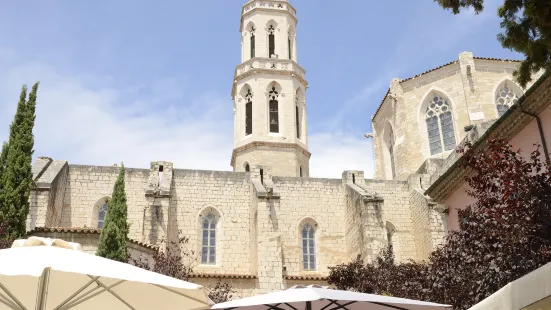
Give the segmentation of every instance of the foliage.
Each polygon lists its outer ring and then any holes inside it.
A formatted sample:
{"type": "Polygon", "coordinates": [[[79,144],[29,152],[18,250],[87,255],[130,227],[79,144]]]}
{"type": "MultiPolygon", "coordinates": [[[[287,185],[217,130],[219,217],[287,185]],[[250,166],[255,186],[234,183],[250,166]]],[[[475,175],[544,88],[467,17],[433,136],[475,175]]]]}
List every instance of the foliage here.
{"type": "Polygon", "coordinates": [[[10,128],[9,143],[3,146],[0,161],[2,163],[0,184],[2,184],[0,191],[0,219],[7,222],[6,233],[6,238],[11,239],[24,236],[26,232],[26,221],[29,210],[29,201],[31,188],[33,184],[32,165],[32,159],[34,144],[34,138],[33,131],[35,120],[35,116],[37,93],[39,82],[34,84],[27,100],[27,87],[24,85],[21,92],[16,114],[10,128]]]}
{"type": "Polygon", "coordinates": [[[467,193],[477,201],[460,212],[460,230],[449,232],[444,243],[430,255],[428,262],[420,263],[411,262],[395,264],[385,251],[374,263],[365,265],[361,260],[331,268],[330,282],[340,288],[380,294],[385,293],[400,297],[424,300],[454,305],[454,309],[467,309],[487,297],[507,284],[551,261],[551,174],[548,163],[542,161],[539,146],[526,158],[502,141],[490,139],[484,151],[474,151],[469,144],[459,150],[463,154],[462,165],[471,172],[466,180],[471,189],[467,193]]]}
{"type": "MultiPolygon", "coordinates": [[[[521,86],[526,87],[527,83],[531,81],[531,73],[543,69],[549,70],[551,66],[551,0],[504,0],[503,4],[498,10],[498,16],[502,19],[500,28],[504,29],[504,33],[498,34],[498,39],[503,47],[524,54],[526,58],[521,64],[518,70],[514,71],[514,75],[521,86]]],[[[440,4],[444,9],[451,9],[454,14],[458,14],[462,8],[473,8],[475,13],[480,13],[483,9],[484,0],[433,0],[440,4]]]]}
{"type": "MultiPolygon", "coordinates": [[[[7,161],[8,148],[8,144],[9,143],[5,142],[2,144],[2,148],[0,154],[0,181],[2,180],[3,171],[5,170],[6,161],[7,161]]],[[[2,182],[0,182],[0,191],[1,191],[2,186],[2,182]]]]}
{"type": "Polygon", "coordinates": [[[128,251],[126,243],[128,237],[129,225],[127,221],[127,203],[125,191],[125,170],[124,165],[122,165],[116,183],[115,183],[112,196],[108,203],[108,207],[98,246],[97,255],[103,257],[118,261],[124,262],[128,262],[128,251]]]}
{"type": "Polygon", "coordinates": [[[0,250],[10,248],[14,240],[6,237],[7,233],[6,229],[8,224],[7,222],[2,222],[0,225],[0,250]]]}
{"type": "MultiPolygon", "coordinates": [[[[129,259],[130,263],[141,268],[152,271],[188,282],[193,272],[193,265],[185,262],[192,262],[195,258],[195,252],[186,248],[189,242],[188,238],[182,235],[181,231],[179,231],[177,240],[168,242],[166,238],[162,238],[160,248],[156,251],[152,257],[152,265],[148,262],[147,257],[142,256],[136,259],[131,257],[129,259]]],[[[234,292],[230,283],[224,283],[219,280],[215,286],[210,288],[209,298],[215,303],[219,303],[227,301],[231,299],[234,292]]]]}

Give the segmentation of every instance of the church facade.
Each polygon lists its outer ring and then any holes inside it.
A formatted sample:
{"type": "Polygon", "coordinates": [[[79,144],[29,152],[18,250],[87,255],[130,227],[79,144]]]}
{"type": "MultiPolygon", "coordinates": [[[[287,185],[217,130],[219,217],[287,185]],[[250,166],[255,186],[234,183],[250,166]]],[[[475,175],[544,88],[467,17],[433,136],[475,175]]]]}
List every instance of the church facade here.
{"type": "MultiPolygon", "coordinates": [[[[359,255],[368,260],[374,259],[382,249],[392,242],[397,261],[426,259],[433,248],[441,242],[446,230],[446,215],[443,208],[423,193],[430,184],[430,176],[442,159],[448,156],[465,134],[463,127],[498,117],[522,91],[513,81],[511,74],[518,62],[474,57],[469,53],[462,53],[456,61],[405,80],[394,79],[387,94],[373,119],[373,132],[376,174],[374,179],[365,179],[363,171],[344,171],[340,179],[310,178],[308,145],[307,88],[306,72],[297,61],[297,11],[287,0],[252,0],[243,5],[241,20],[241,63],[236,67],[232,90],[234,101],[234,147],[231,157],[232,172],[174,169],[172,162],[152,161],[146,169],[126,168],[126,190],[130,228],[130,245],[133,255],[149,255],[165,240],[175,240],[182,235],[189,238],[189,247],[196,255],[186,263],[194,264],[193,282],[209,286],[219,280],[231,283],[238,297],[278,290],[298,284],[324,284],[330,267],[353,260],[359,255]]],[[[83,166],[40,156],[32,166],[36,187],[32,190],[28,229],[30,235],[53,237],[81,243],[87,251],[95,252],[108,202],[120,167],[83,166]]]]}

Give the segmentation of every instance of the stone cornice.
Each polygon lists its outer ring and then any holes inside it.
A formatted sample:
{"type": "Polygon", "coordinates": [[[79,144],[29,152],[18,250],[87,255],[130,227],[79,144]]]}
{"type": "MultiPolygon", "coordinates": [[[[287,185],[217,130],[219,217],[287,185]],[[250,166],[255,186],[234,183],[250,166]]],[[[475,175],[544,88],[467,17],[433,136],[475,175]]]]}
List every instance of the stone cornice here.
{"type": "MultiPolygon", "coordinates": [[[[534,119],[533,117],[523,113],[519,107],[519,103],[523,105],[524,110],[535,114],[539,114],[551,104],[551,74],[545,73],[518,101],[479,138],[473,142],[472,150],[477,151],[484,149],[489,136],[492,135],[493,138],[509,141],[534,119]]],[[[464,183],[465,177],[469,175],[467,170],[461,167],[462,157],[460,157],[443,173],[436,177],[424,194],[429,196],[436,201],[442,201],[448,197],[451,193],[464,183]]]]}
{"type": "Polygon", "coordinates": [[[235,158],[236,154],[244,151],[249,149],[261,147],[277,148],[281,149],[282,148],[291,148],[296,150],[300,152],[309,158],[311,157],[311,153],[300,145],[292,143],[264,142],[266,141],[255,141],[237,148],[233,149],[230,165],[234,167],[235,158]]]}
{"type": "Polygon", "coordinates": [[[241,19],[240,32],[244,31],[243,30],[243,22],[245,17],[255,11],[269,11],[274,10],[286,13],[297,22],[296,14],[296,10],[288,1],[276,0],[252,0],[243,5],[242,10],[242,15],[241,19]]]}
{"type": "Polygon", "coordinates": [[[261,74],[266,74],[275,75],[273,74],[287,75],[295,78],[306,87],[308,87],[308,83],[305,78],[306,70],[293,60],[287,59],[255,57],[237,66],[234,73],[234,80],[232,86],[231,97],[235,98],[237,82],[252,75],[261,74]]]}

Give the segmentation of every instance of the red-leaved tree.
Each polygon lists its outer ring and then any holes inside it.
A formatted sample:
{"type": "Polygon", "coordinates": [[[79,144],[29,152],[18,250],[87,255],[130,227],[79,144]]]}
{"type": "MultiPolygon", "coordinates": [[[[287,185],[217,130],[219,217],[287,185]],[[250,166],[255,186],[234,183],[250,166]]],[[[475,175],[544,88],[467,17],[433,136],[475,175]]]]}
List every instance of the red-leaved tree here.
{"type": "MultiPolygon", "coordinates": [[[[192,263],[186,264],[186,262],[193,262],[195,258],[194,251],[187,249],[189,239],[181,234],[179,230],[179,236],[177,241],[173,241],[167,242],[166,238],[162,238],[159,249],[152,255],[153,264],[150,265],[146,257],[142,256],[137,259],[130,257],[129,262],[138,267],[168,276],[185,281],[188,281],[193,272],[193,267],[192,263]]],[[[213,302],[218,303],[224,302],[230,300],[234,292],[231,285],[218,280],[217,284],[213,287],[209,287],[209,297],[213,302]]]]}
{"type": "Polygon", "coordinates": [[[366,265],[359,261],[333,267],[328,281],[340,288],[353,289],[365,292],[385,293],[393,296],[431,301],[453,305],[455,309],[467,309],[495,292],[505,285],[551,261],[551,176],[549,164],[543,161],[539,146],[524,158],[519,150],[513,151],[511,146],[500,140],[490,139],[484,150],[474,151],[469,143],[459,150],[462,155],[462,167],[469,172],[466,181],[470,187],[468,194],[477,201],[459,212],[461,230],[449,232],[444,243],[433,252],[426,263],[411,262],[396,264],[387,258],[388,264],[380,264],[389,255],[384,252],[375,263],[366,265]],[[356,279],[342,275],[357,273],[356,279]],[[387,278],[374,276],[383,272],[387,278]]]}

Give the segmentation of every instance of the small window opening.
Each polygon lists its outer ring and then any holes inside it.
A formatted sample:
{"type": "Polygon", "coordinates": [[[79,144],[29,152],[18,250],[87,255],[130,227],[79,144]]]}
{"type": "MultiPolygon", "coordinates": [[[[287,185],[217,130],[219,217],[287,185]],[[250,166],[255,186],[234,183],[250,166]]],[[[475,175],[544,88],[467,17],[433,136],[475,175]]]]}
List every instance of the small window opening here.
{"type": "Polygon", "coordinates": [[[297,138],[300,139],[300,124],[299,115],[300,117],[299,112],[299,108],[300,107],[296,106],[296,128],[297,138]]]}
{"type": "Polygon", "coordinates": [[[273,25],[270,25],[268,30],[269,36],[269,58],[272,58],[272,55],[276,56],[275,55],[275,29],[273,25]]]}
{"type": "Polygon", "coordinates": [[[164,168],[163,165],[160,165],[158,171],[159,180],[159,184],[163,183],[162,182],[163,176],[163,172],[164,168]]]}
{"type": "Polygon", "coordinates": [[[355,174],[352,174],[352,179],[354,185],[355,183],[355,174]]]}
{"type": "Polygon", "coordinates": [[[260,169],[260,172],[261,184],[264,184],[263,179],[263,169],[260,169]]]}
{"type": "Polygon", "coordinates": [[[302,179],[303,176],[303,171],[301,166],[299,169],[299,174],[302,179]]]}
{"type": "Polygon", "coordinates": [[[278,105],[278,101],[277,99],[279,94],[275,87],[272,87],[271,91],[269,93],[269,108],[270,132],[273,133],[279,133],[279,124],[278,105]]]}
{"type": "Polygon", "coordinates": [[[245,170],[246,172],[250,172],[250,167],[248,163],[245,165],[245,170]]]}
{"type": "Polygon", "coordinates": [[[291,33],[288,33],[288,49],[289,59],[292,60],[292,54],[291,37],[291,33]]]}
{"type": "Polygon", "coordinates": [[[246,108],[245,123],[246,135],[248,135],[252,134],[252,94],[250,89],[248,89],[248,91],[246,95],[246,108]]]}
{"type": "Polygon", "coordinates": [[[252,26],[251,30],[250,45],[251,43],[250,49],[250,54],[251,58],[254,58],[255,56],[255,32],[256,28],[253,26],[252,26]]]}

